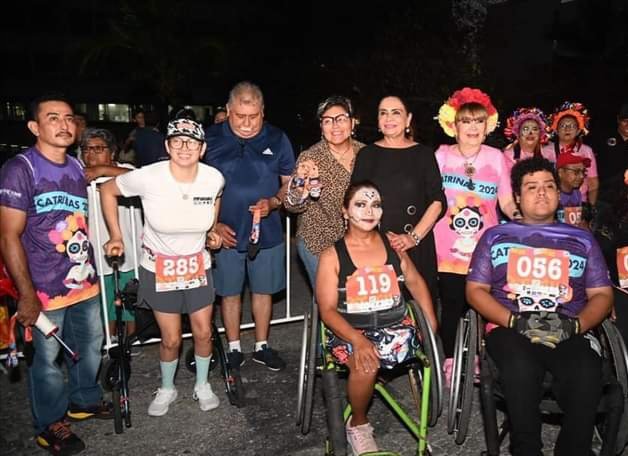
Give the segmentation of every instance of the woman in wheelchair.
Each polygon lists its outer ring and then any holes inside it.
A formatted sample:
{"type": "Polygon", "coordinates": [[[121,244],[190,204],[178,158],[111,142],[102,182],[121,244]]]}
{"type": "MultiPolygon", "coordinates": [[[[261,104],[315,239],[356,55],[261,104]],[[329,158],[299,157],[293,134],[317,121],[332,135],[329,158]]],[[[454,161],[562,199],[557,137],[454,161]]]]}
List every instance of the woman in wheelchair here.
{"type": "Polygon", "coordinates": [[[466,287],[467,298],[472,307],[487,320],[485,346],[499,372],[499,382],[504,396],[511,429],[511,450],[513,455],[542,455],[540,402],[543,394],[543,381],[546,371],[552,374],[552,388],[564,416],[554,455],[590,455],[597,408],[602,392],[602,362],[599,343],[590,330],[601,324],[612,307],[612,292],[606,264],[597,243],[590,232],[577,227],[555,222],[555,213],[559,198],[556,175],[552,163],[541,157],[519,161],[513,168],[511,177],[513,193],[523,217],[520,222],[511,222],[490,228],[481,238],[473,255],[466,287]]]}
{"type": "Polygon", "coordinates": [[[321,318],[328,330],[327,345],[337,362],[346,365],[349,370],[347,394],[353,412],[346,425],[347,439],[355,455],[377,450],[372,428],[367,419],[367,409],[372,396],[379,368],[389,369],[411,358],[419,343],[415,327],[407,312],[405,301],[407,293],[418,303],[432,328],[436,330],[437,323],[429,291],[423,279],[406,253],[393,251],[386,236],[379,233],[378,226],[383,213],[381,196],[376,186],[371,182],[363,181],[351,185],[345,194],[342,210],[346,228],[344,237],[322,252],[316,280],[316,296],[321,318]]]}

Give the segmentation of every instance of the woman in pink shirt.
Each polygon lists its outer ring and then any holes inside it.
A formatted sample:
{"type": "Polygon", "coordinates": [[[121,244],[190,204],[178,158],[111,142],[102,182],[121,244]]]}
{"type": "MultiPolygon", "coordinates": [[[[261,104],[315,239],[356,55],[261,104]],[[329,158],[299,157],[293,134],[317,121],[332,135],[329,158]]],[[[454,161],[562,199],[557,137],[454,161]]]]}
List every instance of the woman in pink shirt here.
{"type": "Polygon", "coordinates": [[[582,138],[589,133],[588,126],[590,118],[584,105],[580,103],[573,103],[566,101],[560,106],[550,118],[550,129],[553,139],[542,149],[549,154],[552,150],[557,158],[560,153],[570,153],[590,159],[591,165],[588,169],[587,177],[580,189],[584,201],[588,201],[591,205],[595,205],[598,196],[599,182],[597,168],[596,158],[592,149],[587,145],[583,143],[582,138]]]}
{"type": "Polygon", "coordinates": [[[468,307],[465,297],[465,283],[471,256],[480,237],[486,229],[498,224],[497,203],[508,218],[519,217],[512,195],[509,171],[504,155],[500,150],[483,144],[486,136],[496,128],[498,114],[489,97],[478,89],[466,88],[455,92],[439,110],[438,120],[446,134],[457,139],[453,145],[441,145],[435,153],[447,201],[447,211],[434,227],[437,257],[439,289],[441,304],[441,333],[446,359],[444,367],[446,377],[451,369],[457,323],[468,307]]]}
{"type": "Polygon", "coordinates": [[[504,154],[509,170],[520,160],[540,155],[554,163],[556,162],[556,156],[553,150],[548,148],[542,149],[542,145],[546,144],[548,140],[547,127],[547,119],[544,113],[536,107],[530,108],[519,108],[507,119],[506,126],[504,130],[504,135],[512,142],[504,150],[504,154]]]}

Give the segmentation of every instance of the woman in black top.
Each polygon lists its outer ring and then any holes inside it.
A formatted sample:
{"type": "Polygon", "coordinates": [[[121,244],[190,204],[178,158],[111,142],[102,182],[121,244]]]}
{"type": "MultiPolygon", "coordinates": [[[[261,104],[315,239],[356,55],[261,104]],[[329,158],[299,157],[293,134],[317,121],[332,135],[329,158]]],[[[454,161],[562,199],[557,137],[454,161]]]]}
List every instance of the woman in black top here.
{"type": "Polygon", "coordinates": [[[343,202],[343,217],[348,228],[343,238],[321,253],[316,280],[316,296],[322,321],[328,328],[327,347],[336,360],[349,368],[347,391],[353,414],[347,423],[347,439],[355,455],[378,450],[366,414],[380,367],[389,369],[413,356],[418,344],[416,329],[406,310],[405,294],[417,302],[434,331],[436,330],[436,319],[429,292],[424,281],[405,252],[391,250],[389,239],[394,235],[382,236],[377,228],[382,216],[381,198],[378,189],[369,181],[350,185],[343,202]]]}
{"type": "Polygon", "coordinates": [[[396,96],[387,96],[380,101],[378,109],[378,126],[383,136],[380,140],[363,148],[356,160],[352,177],[354,183],[368,178],[381,189],[382,197],[386,199],[386,210],[381,223],[381,231],[391,234],[391,245],[396,250],[407,251],[414,264],[425,280],[434,302],[437,295],[437,276],[436,257],[432,227],[443,215],[447,207],[446,200],[442,187],[442,179],[432,150],[414,141],[411,134],[412,115],[401,98],[396,96]]]}

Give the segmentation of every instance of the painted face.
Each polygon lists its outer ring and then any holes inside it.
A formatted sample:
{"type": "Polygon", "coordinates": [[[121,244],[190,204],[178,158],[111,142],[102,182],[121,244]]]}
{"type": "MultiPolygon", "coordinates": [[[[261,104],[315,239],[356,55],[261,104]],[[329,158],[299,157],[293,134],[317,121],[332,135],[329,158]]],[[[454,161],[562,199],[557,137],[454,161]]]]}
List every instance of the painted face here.
{"type": "Polygon", "coordinates": [[[575,141],[579,133],[578,124],[577,120],[572,116],[564,116],[558,123],[557,128],[559,141],[563,144],[570,144],[575,141]]]}
{"type": "Polygon", "coordinates": [[[102,165],[111,165],[112,161],[112,153],[104,139],[97,137],[89,139],[86,146],[82,150],[83,157],[86,167],[90,167],[102,165]]]}
{"type": "Polygon", "coordinates": [[[382,217],[383,212],[380,193],[373,188],[365,187],[358,190],[350,200],[348,209],[342,209],[348,219],[350,227],[358,228],[365,231],[369,231],[375,228],[379,223],[382,217]]]}
{"type": "Polygon", "coordinates": [[[520,312],[531,311],[556,311],[558,305],[558,301],[556,296],[549,294],[541,293],[537,291],[533,290],[528,287],[524,287],[522,293],[518,294],[516,299],[520,312]]]}
{"type": "Polygon", "coordinates": [[[567,187],[574,189],[579,188],[582,184],[587,174],[587,170],[583,163],[578,164],[571,164],[563,167],[559,169],[559,176],[561,184],[567,187]]]}
{"type": "Polygon", "coordinates": [[[238,136],[245,139],[255,137],[261,131],[263,124],[263,107],[259,102],[243,103],[241,98],[236,98],[233,104],[227,105],[228,113],[228,122],[233,132],[238,136]]]}
{"type": "Polygon", "coordinates": [[[534,149],[540,141],[541,132],[540,128],[538,124],[535,120],[530,119],[523,122],[520,129],[518,138],[521,145],[528,149],[534,149]]]}
{"type": "Polygon", "coordinates": [[[486,137],[487,127],[487,119],[486,114],[480,114],[464,113],[455,123],[454,125],[458,144],[462,146],[480,146],[486,137]]]}
{"type": "Polygon", "coordinates": [[[452,227],[457,234],[464,237],[471,237],[477,233],[482,227],[482,220],[480,214],[468,207],[465,207],[452,218],[452,227]]]}
{"type": "Polygon", "coordinates": [[[384,136],[396,137],[404,135],[404,131],[411,124],[412,114],[407,112],[406,108],[399,98],[395,97],[386,97],[381,100],[378,109],[378,127],[384,136]]]}
{"type": "Polygon", "coordinates": [[[73,263],[82,263],[87,261],[89,253],[89,240],[82,231],[78,231],[68,240],[67,244],[66,249],[68,256],[73,263]]]}
{"type": "Polygon", "coordinates": [[[331,144],[337,146],[342,144],[348,142],[354,125],[354,119],[351,118],[345,109],[339,106],[332,106],[323,113],[320,120],[321,130],[324,138],[331,144]]]}
{"type": "Polygon", "coordinates": [[[76,126],[73,111],[67,103],[60,101],[48,101],[40,104],[36,122],[31,120],[28,124],[30,129],[38,138],[38,142],[47,146],[61,148],[66,148],[74,143],[76,136],[76,126]]]}
{"type": "Polygon", "coordinates": [[[519,204],[524,221],[529,222],[535,222],[548,223],[552,221],[559,202],[559,193],[557,185],[552,174],[548,171],[543,170],[524,175],[522,180],[521,189],[521,194],[516,197],[519,204]]]}

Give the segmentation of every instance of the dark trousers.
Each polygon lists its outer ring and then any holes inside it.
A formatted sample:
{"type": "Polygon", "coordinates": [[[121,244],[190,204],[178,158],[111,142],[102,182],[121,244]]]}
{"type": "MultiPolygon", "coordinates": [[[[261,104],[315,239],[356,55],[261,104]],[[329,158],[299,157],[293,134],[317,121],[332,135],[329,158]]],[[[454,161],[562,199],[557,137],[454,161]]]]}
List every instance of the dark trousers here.
{"type": "Polygon", "coordinates": [[[464,314],[468,310],[469,306],[465,298],[465,293],[466,275],[447,273],[439,273],[438,278],[438,282],[441,310],[441,316],[439,329],[445,355],[446,358],[452,358],[454,353],[456,332],[459,320],[464,314]]]}
{"type": "Polygon", "coordinates": [[[513,455],[540,455],[542,446],[541,435],[541,417],[539,405],[543,395],[542,382],[547,370],[553,375],[552,390],[560,407],[564,413],[560,432],[555,447],[555,456],[590,456],[596,412],[602,391],[602,359],[591,347],[590,341],[582,335],[575,336],[561,343],[554,350],[539,344],[533,344],[524,336],[511,329],[503,328],[495,328],[486,338],[486,346],[489,354],[499,370],[500,384],[504,394],[508,415],[511,425],[511,450],[513,455]]]}
{"type": "Polygon", "coordinates": [[[626,344],[628,345],[628,294],[614,288],[614,303],[616,318],[616,325],[620,332],[626,344]]]}

